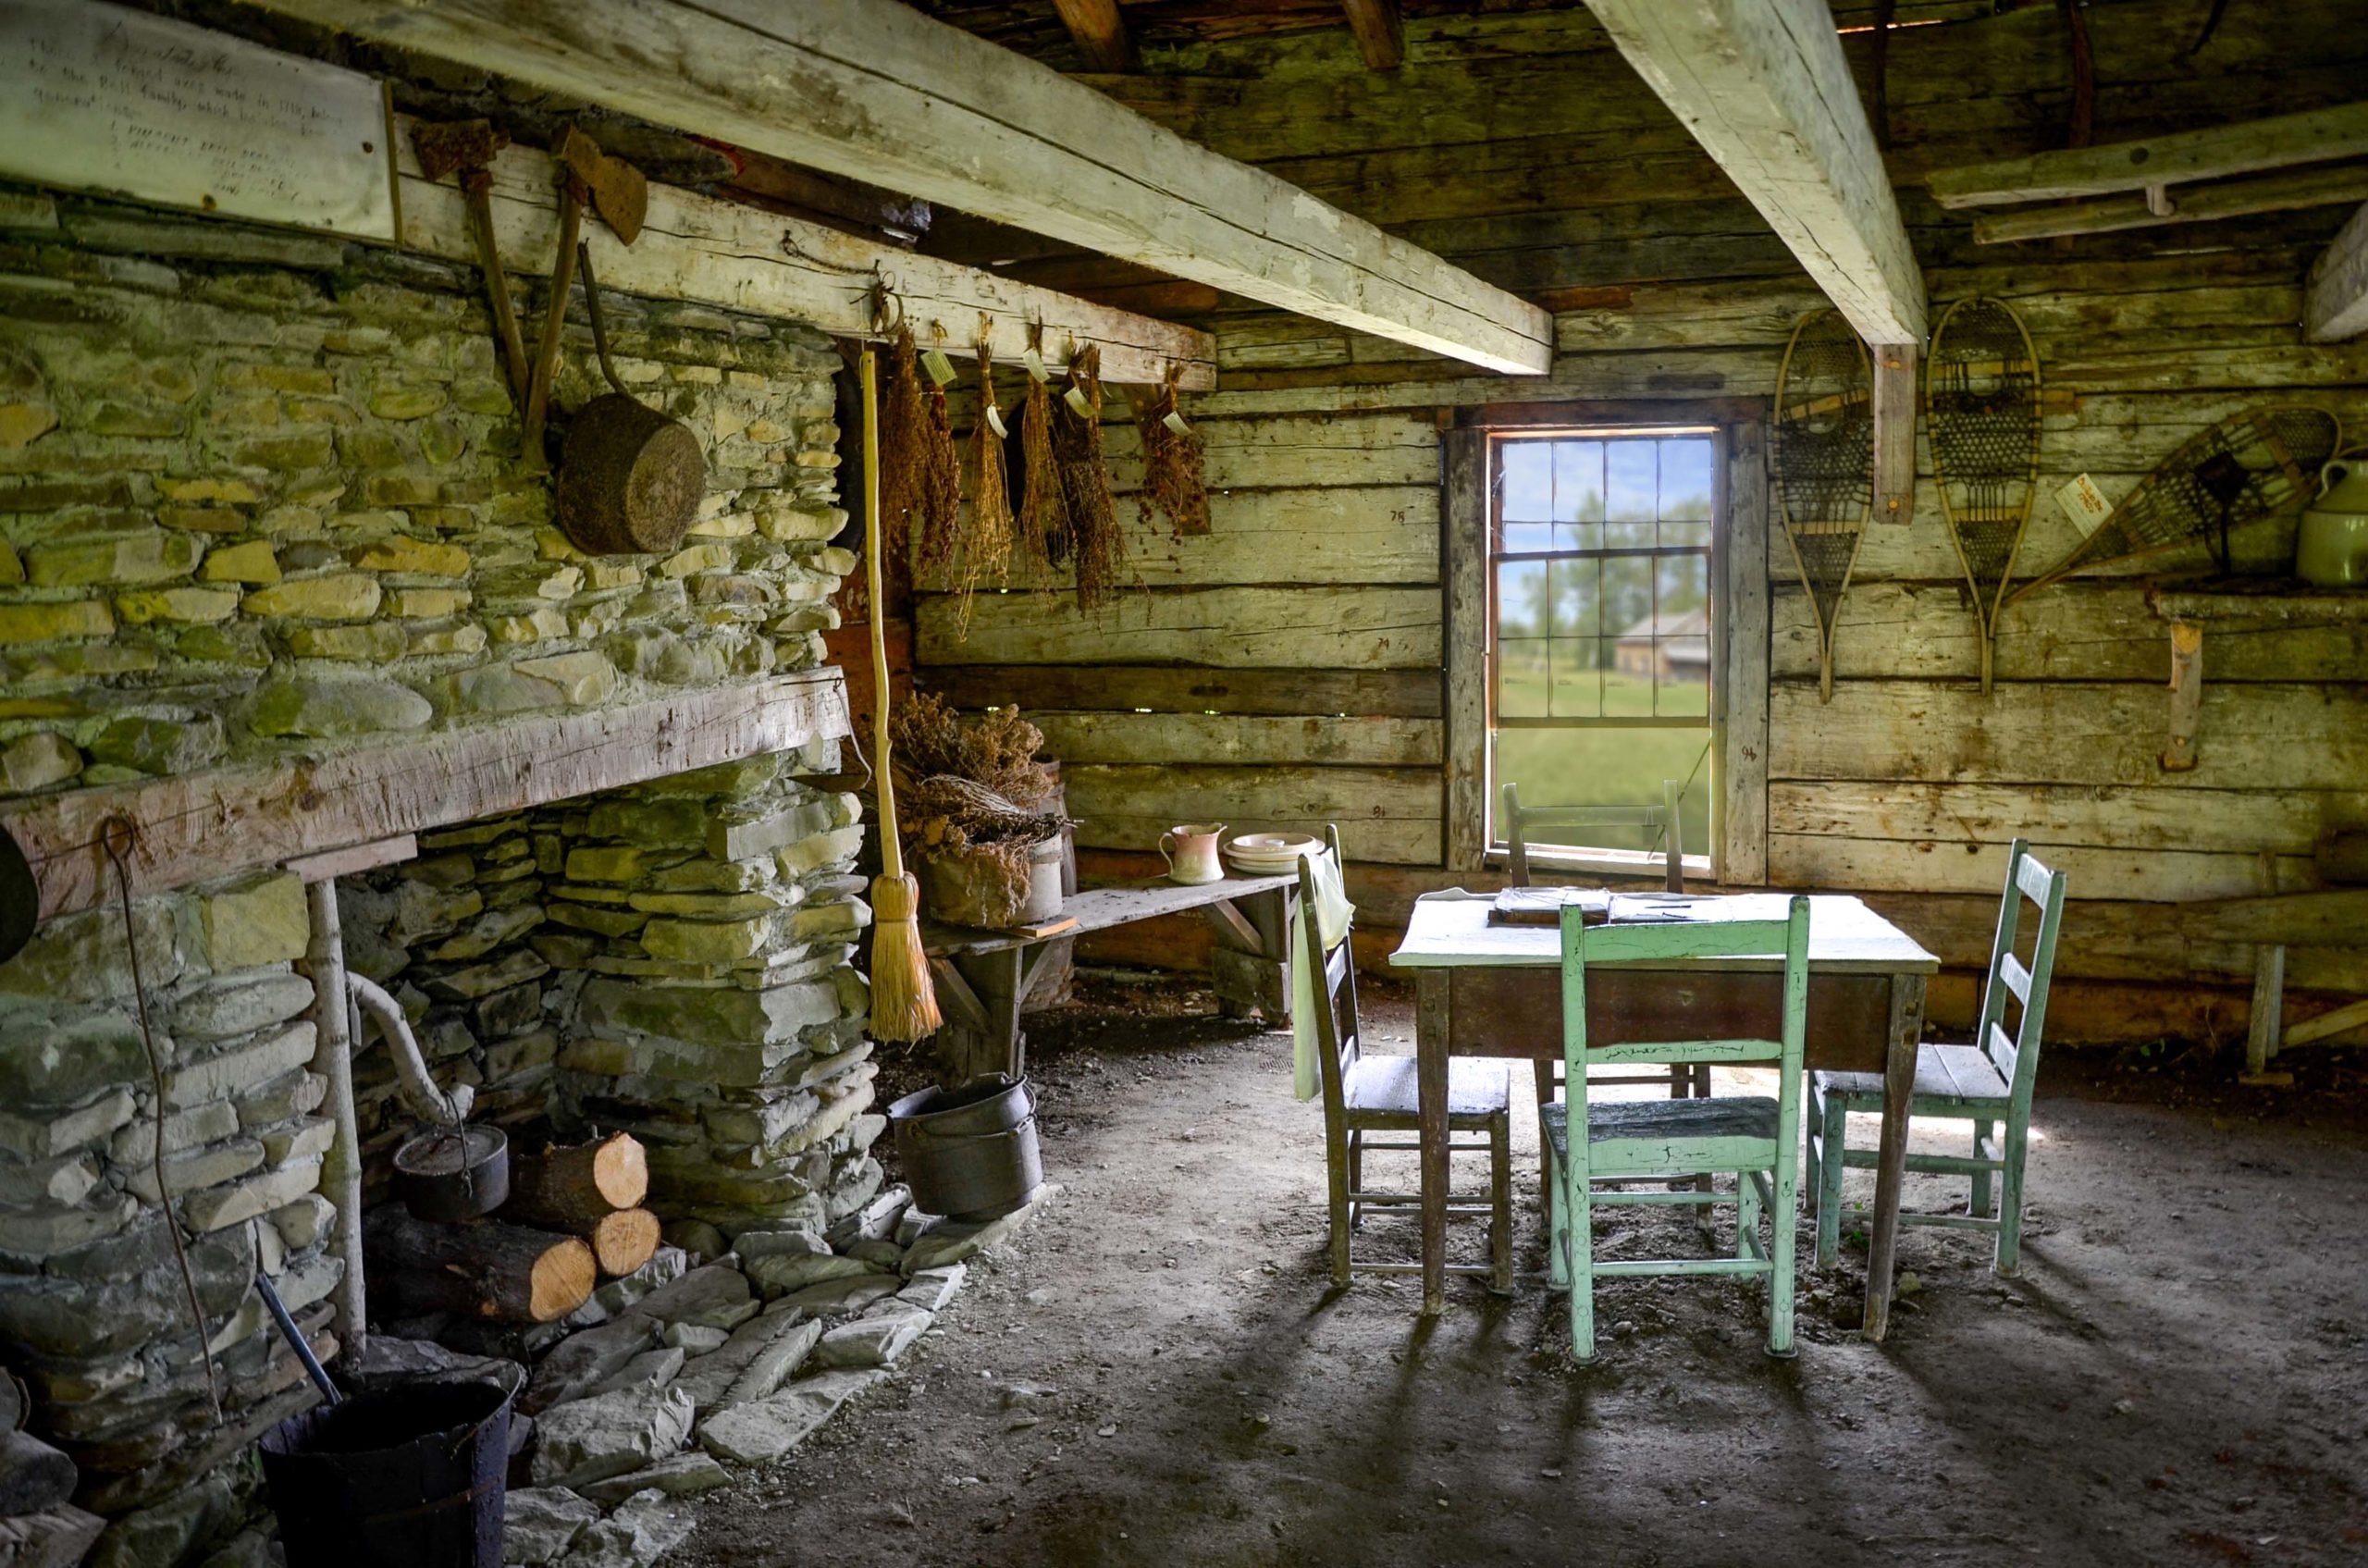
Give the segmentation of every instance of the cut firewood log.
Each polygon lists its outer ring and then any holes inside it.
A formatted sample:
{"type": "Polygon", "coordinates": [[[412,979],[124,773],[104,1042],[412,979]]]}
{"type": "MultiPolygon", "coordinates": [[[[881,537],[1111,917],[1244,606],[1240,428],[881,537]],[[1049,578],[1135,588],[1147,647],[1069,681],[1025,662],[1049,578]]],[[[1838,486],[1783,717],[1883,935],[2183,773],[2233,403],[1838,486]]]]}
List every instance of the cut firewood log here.
{"type": "Polygon", "coordinates": [[[612,1211],[638,1207],[649,1188],[647,1158],[639,1142],[621,1131],[606,1139],[582,1144],[550,1147],[538,1154],[512,1154],[510,1195],[501,1210],[502,1218],[580,1231],[612,1211]]]}
{"type": "Polygon", "coordinates": [[[549,1321],[572,1312],[588,1298],[597,1281],[597,1262],[590,1245],[582,1239],[489,1220],[449,1225],[418,1220],[391,1204],[371,1213],[363,1227],[371,1269],[368,1278],[372,1291],[384,1290],[407,1311],[452,1311],[477,1318],[519,1323],[549,1321]]]}
{"type": "Polygon", "coordinates": [[[661,1223],[652,1212],[640,1207],[614,1211],[593,1223],[586,1235],[603,1276],[615,1277],[632,1274],[648,1263],[660,1243],[661,1223]]]}
{"type": "Polygon", "coordinates": [[[45,1512],[67,1503],[73,1496],[79,1481],[78,1466],[64,1452],[21,1430],[0,1435],[0,1516],[45,1512]]]}

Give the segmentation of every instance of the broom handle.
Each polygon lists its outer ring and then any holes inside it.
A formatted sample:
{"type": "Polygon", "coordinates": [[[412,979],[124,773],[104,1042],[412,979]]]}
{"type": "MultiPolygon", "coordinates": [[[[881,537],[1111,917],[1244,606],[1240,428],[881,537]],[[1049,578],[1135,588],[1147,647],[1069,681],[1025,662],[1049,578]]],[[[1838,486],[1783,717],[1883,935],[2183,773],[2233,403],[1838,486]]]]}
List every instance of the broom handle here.
{"type": "Polygon", "coordinates": [[[861,353],[860,378],[863,404],[863,473],[867,563],[870,601],[870,635],[874,682],[874,765],[884,876],[899,879],[904,874],[893,786],[889,728],[889,674],[885,644],[880,499],[879,423],[876,357],[868,344],[861,353]]]}

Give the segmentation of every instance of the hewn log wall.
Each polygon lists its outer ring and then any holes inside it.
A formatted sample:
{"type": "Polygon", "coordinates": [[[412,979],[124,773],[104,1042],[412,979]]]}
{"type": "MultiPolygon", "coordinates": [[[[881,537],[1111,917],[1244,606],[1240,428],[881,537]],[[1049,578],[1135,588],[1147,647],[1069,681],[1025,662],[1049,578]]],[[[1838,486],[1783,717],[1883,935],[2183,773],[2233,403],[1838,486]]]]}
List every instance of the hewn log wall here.
{"type": "MultiPolygon", "coordinates": [[[[1557,307],[1558,363],[1546,377],[1494,378],[1318,323],[1261,312],[1217,314],[1221,390],[1190,401],[1218,493],[1208,537],[1132,539],[1144,591],[1090,619],[1043,590],[980,598],[965,639],[944,598],[924,592],[919,610],[921,678],[968,704],[1012,700],[1037,711],[1064,758],[1089,849],[1141,851],[1172,821],[1302,827],[1339,820],[1372,916],[1388,920],[1418,887],[1455,880],[1442,867],[1440,428],[1496,406],[1720,398],[1765,407],[1792,322],[1820,301],[1805,276],[1581,13],[1410,21],[1407,66],[1369,74],[1343,32],[1250,39],[1146,61],[1152,75],[1094,80],[1137,106],[1557,307]]],[[[1975,626],[1922,446],[1913,522],[1870,527],[1837,634],[1835,696],[1819,704],[1811,615],[1781,538],[1774,543],[1768,862],[1773,883],[1868,891],[1958,968],[1982,961],[2005,841],[2025,833],[2073,874],[2054,1035],[2108,1040],[2238,1029],[2256,941],[2291,940],[2288,983],[2300,992],[2368,989],[2360,893],[2324,891],[2311,854],[2323,829],[2368,823],[2368,634],[2359,627],[2207,633],[2200,767],[2163,772],[2169,636],[2142,595],[2144,574],[2208,570],[2202,554],[2073,580],[2033,595],[2003,618],[1994,696],[1980,694],[1975,626]]],[[[1935,305],[1978,291],[2009,298],[2035,337],[2047,394],[2042,473],[2019,574],[2035,574],[2078,537],[2052,495],[2080,472],[2117,499],[2187,437],[2232,413],[2276,400],[2320,403],[2368,436],[2368,347],[2301,341],[2301,283],[2312,256],[2349,214],[2340,208],[2059,242],[1982,248],[1918,183],[1933,166],[2062,145],[2071,72],[2054,6],[1990,17],[1986,6],[1921,7],[1943,21],[1891,39],[1892,166],[1935,305]]],[[[2239,12],[2190,60],[2194,7],[2132,2],[2090,7],[2100,65],[2097,141],[2340,102],[2368,47],[2336,0],[2239,12]]],[[[1040,280],[1091,289],[1096,275],[1083,257],[1042,256],[1019,270],[1040,280]]],[[[2263,563],[2290,554],[2291,524],[2242,540],[2263,563]]],[[[1940,1013],[1970,1011],[1969,975],[1935,993],[1940,1013]]],[[[1175,954],[1182,932],[1143,932],[1127,952],[1175,954]]],[[[1132,432],[1112,427],[1123,488],[1132,432]]]]}

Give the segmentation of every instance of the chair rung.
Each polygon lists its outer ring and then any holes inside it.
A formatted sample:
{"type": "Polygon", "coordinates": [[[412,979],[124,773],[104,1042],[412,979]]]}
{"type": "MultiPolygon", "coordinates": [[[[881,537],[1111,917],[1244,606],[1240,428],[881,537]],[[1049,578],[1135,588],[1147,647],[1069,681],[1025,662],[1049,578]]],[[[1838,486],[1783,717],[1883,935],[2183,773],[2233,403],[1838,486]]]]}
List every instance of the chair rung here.
{"type": "MultiPolygon", "coordinates": [[[[2002,1158],[1991,1159],[1914,1152],[1906,1155],[1906,1169],[1925,1174],[1969,1176],[2004,1172],[2007,1163],[2002,1158]]],[[[1878,1151],[1845,1147],[1843,1155],[1845,1167],[1867,1169],[1878,1167],[1878,1151]]]]}
{"type": "MultiPolygon", "coordinates": [[[[1377,1142],[1369,1141],[1360,1141],[1359,1148],[1362,1153],[1381,1153],[1395,1152],[1418,1153],[1422,1147],[1418,1142],[1377,1142]]],[[[1460,1142],[1450,1141],[1448,1146],[1449,1154],[1463,1153],[1490,1153],[1493,1145],[1486,1140],[1460,1142]]]]}
{"type": "MultiPolygon", "coordinates": [[[[1369,1194],[1351,1192],[1348,1199],[1351,1205],[1372,1208],[1416,1207],[1422,1201],[1419,1194],[1382,1192],[1369,1194]]],[[[1451,1201],[1445,1205],[1445,1212],[1451,1214],[1493,1214],[1493,1204],[1484,1200],[1451,1201]]]]}
{"type": "Polygon", "coordinates": [[[1703,1192],[1696,1191],[1675,1191],[1619,1192],[1600,1191],[1590,1193],[1590,1205],[1597,1206],[1613,1204],[1634,1205],[1734,1205],[1739,1200],[1733,1192],[1703,1192]]]}
{"type": "MultiPolygon", "coordinates": [[[[1369,1263],[1351,1259],[1350,1274],[1396,1275],[1417,1275],[1423,1272],[1423,1265],[1419,1263],[1369,1263]]],[[[1462,1265],[1449,1264],[1444,1270],[1446,1274],[1474,1277],[1493,1278],[1493,1267],[1486,1265],[1462,1265]]]]}
{"type": "Polygon", "coordinates": [[[1905,1226],[1927,1226],[1955,1228],[1995,1231],[2001,1227],[1998,1216],[1978,1216],[1955,1214],[1931,1215],[1902,1212],[1898,1221],[1905,1226]]]}
{"type": "Polygon", "coordinates": [[[1770,1273],[1771,1266],[1766,1261],[1758,1259],[1719,1258],[1709,1259],[1629,1260],[1595,1261],[1589,1271],[1597,1275],[1643,1275],[1664,1274],[1694,1275],[1761,1274],[1770,1273]]]}

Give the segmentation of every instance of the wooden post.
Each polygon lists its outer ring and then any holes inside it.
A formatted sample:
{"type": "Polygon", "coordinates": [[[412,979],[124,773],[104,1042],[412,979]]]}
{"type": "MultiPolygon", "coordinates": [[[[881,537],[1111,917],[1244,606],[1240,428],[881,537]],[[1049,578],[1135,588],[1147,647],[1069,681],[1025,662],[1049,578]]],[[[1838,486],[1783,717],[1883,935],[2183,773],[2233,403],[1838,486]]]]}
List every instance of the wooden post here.
{"type": "Polygon", "coordinates": [[[1873,517],[1876,522],[1905,525],[1912,521],[1916,474],[1917,371],[1919,347],[1914,344],[1873,345],[1873,436],[1875,451],[1873,517]]]}
{"type": "Polygon", "coordinates": [[[1416,1036],[1423,1297],[1422,1314],[1432,1316],[1444,1309],[1445,1250],[1449,1174],[1448,1088],[1450,1039],[1449,990],[1452,973],[1442,969],[1423,969],[1418,975],[1416,1036]]]}
{"type": "Polygon", "coordinates": [[[2282,945],[2263,945],[2255,949],[2255,966],[2246,1051],[2246,1070],[2241,1080],[2248,1083],[2291,1082],[2291,1074],[2269,1072],[2269,1064],[2281,1047],[2282,999],[2286,950],[2282,945]]]}

